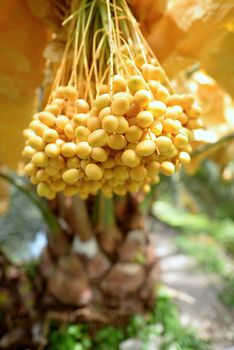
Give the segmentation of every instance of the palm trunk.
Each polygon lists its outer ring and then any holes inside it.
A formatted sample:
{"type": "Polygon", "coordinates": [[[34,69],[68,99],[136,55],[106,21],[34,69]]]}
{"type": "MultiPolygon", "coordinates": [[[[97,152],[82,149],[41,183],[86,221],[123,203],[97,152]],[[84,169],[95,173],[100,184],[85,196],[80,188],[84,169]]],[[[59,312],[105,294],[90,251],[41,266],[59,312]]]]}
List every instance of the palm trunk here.
{"type": "MultiPolygon", "coordinates": [[[[129,315],[136,313],[144,313],[153,304],[155,293],[155,286],[159,277],[158,264],[149,232],[143,228],[144,219],[138,210],[137,199],[129,196],[123,199],[113,201],[99,196],[95,203],[91,201],[85,202],[76,199],[65,203],[66,207],[63,213],[63,217],[59,217],[59,221],[63,223],[64,228],[56,239],[50,239],[49,244],[43,254],[40,266],[40,271],[46,286],[46,290],[42,302],[46,310],[57,310],[69,308],[70,312],[75,310],[77,316],[89,321],[95,321],[114,324],[125,321],[129,315]]],[[[58,203],[52,209],[58,214],[58,203]]]]}

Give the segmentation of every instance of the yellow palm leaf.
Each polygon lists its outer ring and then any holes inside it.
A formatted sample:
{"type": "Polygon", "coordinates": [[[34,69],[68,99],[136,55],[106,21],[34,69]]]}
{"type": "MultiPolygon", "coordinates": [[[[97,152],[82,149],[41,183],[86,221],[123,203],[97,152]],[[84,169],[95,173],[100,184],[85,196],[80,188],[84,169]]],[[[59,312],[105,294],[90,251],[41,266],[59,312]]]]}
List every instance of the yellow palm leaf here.
{"type": "Polygon", "coordinates": [[[37,86],[41,84],[43,77],[43,70],[44,66],[43,51],[48,40],[48,31],[45,24],[33,16],[25,0],[13,0],[4,2],[1,7],[0,24],[0,49],[1,53],[0,64],[0,101],[1,115],[0,138],[0,163],[4,163],[12,167],[16,167],[21,151],[23,144],[22,130],[26,127],[35,109],[35,90],[37,86]]]}
{"type": "Polygon", "coordinates": [[[200,62],[202,67],[205,68],[210,75],[221,84],[230,95],[234,96],[234,81],[232,78],[234,75],[234,67],[233,63],[234,53],[234,2],[231,0],[222,1],[218,0],[210,0],[206,1],[200,0],[174,0],[161,20],[152,27],[147,39],[154,49],[159,59],[162,63],[167,73],[170,77],[174,77],[177,73],[196,62],[200,62]]]}

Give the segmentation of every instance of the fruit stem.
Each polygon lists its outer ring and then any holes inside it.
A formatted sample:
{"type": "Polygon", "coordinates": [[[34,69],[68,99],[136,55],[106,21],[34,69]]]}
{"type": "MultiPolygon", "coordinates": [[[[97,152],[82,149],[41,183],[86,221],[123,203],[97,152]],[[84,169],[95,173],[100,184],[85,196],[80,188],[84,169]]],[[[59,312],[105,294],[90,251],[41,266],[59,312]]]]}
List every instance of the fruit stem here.
{"type": "Polygon", "coordinates": [[[104,197],[100,192],[99,195],[99,211],[98,215],[99,229],[105,232],[106,231],[111,228],[112,228],[116,225],[115,214],[114,209],[115,209],[114,205],[113,198],[108,198],[104,197]]]}
{"type": "Polygon", "coordinates": [[[113,79],[114,71],[113,54],[113,46],[114,48],[113,41],[113,30],[111,16],[110,4],[110,0],[106,0],[107,12],[109,34],[109,38],[110,56],[110,94],[112,97],[113,93],[113,79]]]}
{"type": "Polygon", "coordinates": [[[75,213],[75,217],[77,229],[79,235],[81,239],[85,241],[86,240],[90,239],[93,234],[90,219],[87,208],[86,202],[78,197],[80,196],[75,196],[73,199],[73,208],[75,213]]]}

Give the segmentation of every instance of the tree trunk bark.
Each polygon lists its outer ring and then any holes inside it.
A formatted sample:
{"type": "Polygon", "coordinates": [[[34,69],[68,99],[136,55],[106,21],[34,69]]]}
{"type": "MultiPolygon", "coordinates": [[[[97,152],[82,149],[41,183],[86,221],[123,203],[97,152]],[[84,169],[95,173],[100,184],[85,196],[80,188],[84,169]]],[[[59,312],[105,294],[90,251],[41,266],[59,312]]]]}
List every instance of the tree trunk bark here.
{"type": "MultiPolygon", "coordinates": [[[[155,298],[155,287],[159,278],[159,268],[150,232],[144,229],[145,219],[138,209],[137,199],[131,196],[115,201],[98,196],[95,200],[82,201],[77,198],[65,201],[64,205],[63,216],[58,217],[63,226],[61,233],[49,240],[49,244],[43,253],[39,269],[45,285],[45,292],[42,300],[42,304],[45,310],[52,310],[68,309],[83,320],[112,324],[123,323],[131,315],[137,313],[143,313],[150,308],[155,298]]],[[[60,203],[56,202],[53,208],[55,214],[61,212],[58,207],[60,203]]]]}
{"type": "Polygon", "coordinates": [[[0,255],[0,312],[3,322],[0,326],[0,348],[11,349],[28,348],[41,350],[45,348],[50,327],[51,321],[55,320],[62,323],[69,322],[83,321],[92,324],[92,330],[104,324],[113,325],[122,325],[127,322],[129,316],[137,313],[144,314],[150,309],[155,300],[155,288],[159,279],[159,267],[152,241],[153,237],[143,224],[146,220],[138,210],[138,199],[133,197],[118,198],[113,201],[99,196],[86,201],[58,198],[49,204],[57,218],[61,229],[59,233],[48,232],[48,243],[42,254],[38,267],[33,266],[26,269],[13,265],[4,255],[0,255]]]}

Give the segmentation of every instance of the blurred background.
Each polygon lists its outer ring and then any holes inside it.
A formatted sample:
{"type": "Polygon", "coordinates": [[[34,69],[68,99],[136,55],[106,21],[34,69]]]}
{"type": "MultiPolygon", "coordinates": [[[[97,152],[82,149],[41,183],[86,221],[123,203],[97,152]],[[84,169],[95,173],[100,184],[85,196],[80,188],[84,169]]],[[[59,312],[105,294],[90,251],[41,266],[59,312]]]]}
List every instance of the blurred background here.
{"type": "MultiPolygon", "coordinates": [[[[117,216],[130,221],[128,231],[149,232],[152,252],[157,262],[156,277],[154,281],[157,286],[156,300],[150,307],[147,317],[138,315],[140,300],[134,296],[134,312],[127,324],[102,320],[104,313],[82,307],[80,315],[78,304],[64,300],[72,287],[61,280],[50,281],[52,287],[47,285],[47,273],[51,267],[47,252],[52,233],[56,231],[58,225],[66,232],[74,228],[70,221],[59,215],[54,204],[39,198],[29,180],[23,176],[20,158],[24,141],[22,135],[34,112],[41,106],[43,93],[48,82],[44,79],[48,66],[48,58],[54,65],[61,49],[62,41],[51,41],[51,34],[58,29],[64,9],[70,1],[52,1],[13,0],[2,5],[0,17],[0,100],[1,110],[0,145],[0,349],[21,349],[82,350],[89,349],[112,350],[116,349],[179,350],[230,350],[234,349],[234,107],[233,99],[234,93],[234,1],[156,0],[138,1],[132,0],[128,2],[147,40],[166,72],[175,90],[179,93],[193,93],[203,110],[204,129],[195,130],[191,163],[171,177],[162,176],[159,184],[153,185],[149,193],[118,205],[117,216]],[[57,296],[53,289],[61,282],[62,287],[57,296]],[[137,203],[137,212],[129,210],[129,205],[133,207],[137,203]],[[52,294],[59,303],[51,301],[52,294]]],[[[85,248],[78,238],[72,242],[74,252],[84,255],[85,248]]],[[[95,274],[103,261],[95,260],[90,270],[95,274]]],[[[57,247],[66,247],[66,242],[56,237],[57,247]]],[[[114,240],[102,243],[118,246],[118,240],[113,233],[114,240]]],[[[137,263],[144,265],[145,256],[137,255],[137,263]]],[[[78,224],[86,220],[81,211],[78,224]]],[[[86,298],[89,291],[85,290],[81,297],[86,298]]],[[[56,259],[64,254],[55,252],[56,259]]],[[[128,255],[132,246],[126,247],[128,255]]],[[[112,231],[105,227],[107,233],[112,231]]],[[[79,284],[79,273],[76,278],[79,284]]]]}

